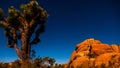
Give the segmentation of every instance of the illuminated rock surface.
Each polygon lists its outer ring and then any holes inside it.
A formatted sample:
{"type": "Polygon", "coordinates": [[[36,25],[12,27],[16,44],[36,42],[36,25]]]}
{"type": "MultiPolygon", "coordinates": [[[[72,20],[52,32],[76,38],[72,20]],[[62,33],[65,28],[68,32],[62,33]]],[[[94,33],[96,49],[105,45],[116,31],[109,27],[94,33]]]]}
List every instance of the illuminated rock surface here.
{"type": "Polygon", "coordinates": [[[77,66],[81,66],[81,64],[83,68],[88,68],[88,66],[101,66],[101,64],[105,64],[106,67],[107,65],[107,67],[111,65],[114,65],[119,66],[120,64],[120,52],[119,54],[120,50],[120,46],[113,44],[111,45],[102,43],[98,40],[90,39],[88,39],[79,44],[77,44],[76,48],[73,52],[70,58],[69,63],[65,66],[69,68],[72,67],[76,68],[77,66]]]}

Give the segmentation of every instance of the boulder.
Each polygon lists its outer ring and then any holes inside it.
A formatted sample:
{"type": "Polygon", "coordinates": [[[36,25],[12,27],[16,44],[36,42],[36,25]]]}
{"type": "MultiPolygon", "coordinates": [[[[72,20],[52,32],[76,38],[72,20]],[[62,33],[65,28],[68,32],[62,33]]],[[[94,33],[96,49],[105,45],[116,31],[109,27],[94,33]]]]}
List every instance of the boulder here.
{"type": "Polygon", "coordinates": [[[82,66],[84,68],[88,68],[90,65],[91,67],[94,66],[94,67],[97,66],[99,67],[103,64],[108,67],[110,65],[113,63],[114,66],[114,63],[120,63],[120,52],[119,54],[120,50],[120,47],[114,44],[110,45],[108,44],[102,43],[98,40],[94,40],[93,38],[90,39],[88,39],[84,41],[79,44],[77,44],[76,48],[73,52],[70,58],[70,60],[66,66],[66,68],[74,67],[75,68],[78,66],[82,66]]]}
{"type": "Polygon", "coordinates": [[[119,51],[119,49],[117,45],[116,44],[112,44],[111,46],[114,51],[118,53],[119,51]]]}

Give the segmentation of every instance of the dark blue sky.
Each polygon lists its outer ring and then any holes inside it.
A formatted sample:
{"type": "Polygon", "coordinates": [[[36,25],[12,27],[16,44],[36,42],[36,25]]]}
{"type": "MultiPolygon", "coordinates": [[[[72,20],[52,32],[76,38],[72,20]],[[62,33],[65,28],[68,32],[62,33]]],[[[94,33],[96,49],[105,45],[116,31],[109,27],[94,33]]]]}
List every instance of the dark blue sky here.
{"type": "MultiPolygon", "coordinates": [[[[37,54],[35,55],[45,56],[49,56],[55,58],[58,63],[64,63],[68,62],[69,59],[71,54],[75,48],[77,44],[89,38],[94,38],[98,40],[100,40],[104,43],[113,44],[111,43],[120,44],[120,5],[120,1],[118,0],[37,0],[42,7],[44,7],[44,9],[46,9],[49,14],[48,20],[46,26],[46,31],[40,36],[41,38],[41,43],[35,46],[33,46],[33,49],[36,49],[37,54]]],[[[10,49],[6,47],[6,37],[4,37],[3,33],[3,29],[0,28],[0,62],[4,61],[5,62],[13,61],[18,58],[14,50],[15,49],[10,49]]],[[[0,7],[4,9],[5,13],[5,16],[7,16],[7,8],[11,5],[16,6],[14,7],[19,8],[19,5],[23,3],[26,3],[30,0],[1,0],[0,3],[0,7]]]]}

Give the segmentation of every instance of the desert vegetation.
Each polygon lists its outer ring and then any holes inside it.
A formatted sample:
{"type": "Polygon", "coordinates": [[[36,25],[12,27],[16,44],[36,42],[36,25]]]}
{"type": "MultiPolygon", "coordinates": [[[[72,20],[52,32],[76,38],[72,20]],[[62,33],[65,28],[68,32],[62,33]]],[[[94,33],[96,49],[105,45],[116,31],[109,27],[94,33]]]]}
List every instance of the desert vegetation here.
{"type": "MultiPolygon", "coordinates": [[[[35,59],[31,60],[29,64],[30,68],[64,68],[64,64],[59,64],[55,63],[55,59],[54,58],[46,57],[36,57],[38,58],[33,58],[35,59]]],[[[21,68],[21,62],[22,64],[21,60],[16,60],[13,62],[6,63],[2,62],[0,64],[0,68],[21,68]]]]}
{"type": "Polygon", "coordinates": [[[21,7],[21,10],[17,10],[14,6],[10,6],[8,9],[8,17],[6,17],[4,16],[4,12],[1,7],[0,10],[0,28],[1,26],[4,30],[4,33],[8,40],[7,43],[7,47],[15,49],[16,52],[21,61],[21,68],[30,68],[30,57],[32,45],[34,45],[40,42],[40,38],[39,37],[42,32],[44,32],[46,20],[48,16],[47,12],[40,6],[36,0],[32,0],[26,4],[23,4],[19,7],[21,7]],[[20,43],[22,44],[18,44],[18,41],[22,42],[20,43]],[[34,37],[31,36],[33,36],[33,35],[34,33],[34,37]],[[32,40],[31,38],[32,37],[32,40]],[[20,45],[22,46],[19,46],[20,45]]]}

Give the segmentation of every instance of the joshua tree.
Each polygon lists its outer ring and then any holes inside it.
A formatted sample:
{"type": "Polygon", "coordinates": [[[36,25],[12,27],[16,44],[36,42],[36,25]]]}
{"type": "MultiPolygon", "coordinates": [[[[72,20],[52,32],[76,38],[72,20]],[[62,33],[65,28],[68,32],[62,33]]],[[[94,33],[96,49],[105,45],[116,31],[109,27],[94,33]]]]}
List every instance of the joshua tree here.
{"type": "Polygon", "coordinates": [[[40,42],[39,36],[43,31],[44,33],[44,31],[46,20],[48,16],[47,12],[40,6],[39,5],[37,1],[33,0],[30,1],[30,2],[26,4],[22,4],[21,7],[21,11],[17,10],[14,6],[10,6],[8,9],[8,17],[5,18],[4,15],[4,13],[2,9],[0,7],[0,28],[1,26],[4,30],[5,36],[6,36],[8,40],[7,42],[7,46],[10,48],[14,48],[17,54],[21,60],[22,61],[22,65],[21,68],[30,68],[28,64],[29,64],[30,55],[31,47],[31,46],[40,42]],[[18,41],[21,41],[21,44],[19,43],[21,45],[19,48],[18,44],[18,41]],[[33,34],[36,37],[32,37],[33,34]]]}

